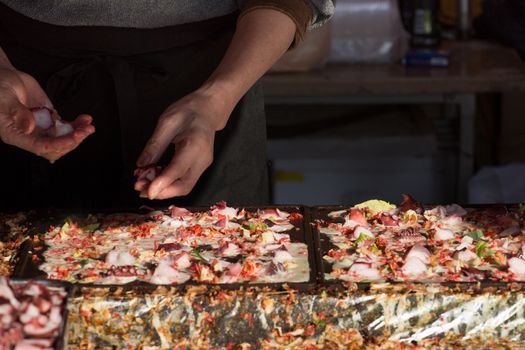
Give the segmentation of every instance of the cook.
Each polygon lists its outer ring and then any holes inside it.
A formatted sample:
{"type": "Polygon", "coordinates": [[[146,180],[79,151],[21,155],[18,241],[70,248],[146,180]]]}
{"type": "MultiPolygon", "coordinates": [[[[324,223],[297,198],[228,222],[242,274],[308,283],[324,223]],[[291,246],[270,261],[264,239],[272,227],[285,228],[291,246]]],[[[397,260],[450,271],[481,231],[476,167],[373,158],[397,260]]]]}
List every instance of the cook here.
{"type": "Polygon", "coordinates": [[[139,195],[155,200],[179,197],[178,204],[208,205],[222,199],[241,205],[262,204],[268,201],[268,181],[265,148],[265,121],[261,87],[256,82],[286,50],[301,40],[307,28],[321,24],[334,12],[334,1],[324,0],[169,1],[159,0],[154,2],[86,0],[55,3],[51,6],[45,1],[0,0],[0,135],[4,144],[0,146],[0,156],[5,167],[1,172],[0,207],[77,206],[116,206],[137,204],[139,195]],[[165,166],[152,182],[145,178],[135,182],[133,171],[136,167],[145,168],[159,164],[165,166]]]}

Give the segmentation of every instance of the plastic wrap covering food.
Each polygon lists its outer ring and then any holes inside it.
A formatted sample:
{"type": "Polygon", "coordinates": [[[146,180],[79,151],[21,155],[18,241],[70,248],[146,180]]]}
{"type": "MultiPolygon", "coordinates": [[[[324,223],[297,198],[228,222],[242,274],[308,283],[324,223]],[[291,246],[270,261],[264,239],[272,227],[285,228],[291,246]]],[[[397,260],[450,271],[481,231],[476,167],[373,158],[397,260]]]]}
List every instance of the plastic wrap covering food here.
{"type": "Polygon", "coordinates": [[[369,291],[349,290],[344,292],[321,290],[316,293],[299,293],[295,291],[276,292],[268,290],[221,291],[217,289],[193,288],[182,294],[174,290],[160,287],[146,295],[142,291],[81,288],[71,302],[68,335],[70,349],[136,348],[151,349],[321,349],[399,349],[404,343],[414,349],[431,346],[470,348],[497,345],[501,348],[514,348],[525,345],[525,304],[523,291],[508,291],[487,290],[459,291],[436,285],[409,286],[373,285],[369,291]]]}
{"type": "Polygon", "coordinates": [[[337,4],[337,10],[332,21],[332,43],[329,61],[346,63],[351,62],[386,63],[398,61],[405,53],[408,47],[408,35],[403,28],[396,0],[340,0],[337,4]]]}
{"type": "Polygon", "coordinates": [[[11,276],[16,262],[19,248],[26,238],[25,234],[27,231],[27,214],[23,213],[18,213],[14,214],[0,214],[0,275],[7,276],[11,276]]]}

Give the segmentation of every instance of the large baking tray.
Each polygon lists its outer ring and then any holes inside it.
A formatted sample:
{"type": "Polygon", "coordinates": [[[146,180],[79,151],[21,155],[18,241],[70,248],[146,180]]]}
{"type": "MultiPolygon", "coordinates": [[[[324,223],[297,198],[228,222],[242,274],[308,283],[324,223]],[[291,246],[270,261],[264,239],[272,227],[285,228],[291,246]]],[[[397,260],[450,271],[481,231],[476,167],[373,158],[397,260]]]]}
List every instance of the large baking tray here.
{"type": "Polygon", "coordinates": [[[16,278],[11,278],[8,282],[12,285],[27,285],[27,283],[33,282],[48,287],[52,287],[63,288],[67,292],[63,302],[62,319],[62,323],[55,341],[52,349],[63,350],[67,349],[67,324],[69,312],[68,308],[69,302],[70,297],[72,296],[74,287],[70,284],[66,282],[61,281],[49,280],[39,280],[16,278]]]}
{"type": "MultiPolygon", "coordinates": [[[[245,210],[252,212],[262,209],[270,209],[275,208],[292,213],[298,213],[302,215],[302,219],[291,221],[296,226],[295,233],[290,232],[292,241],[304,243],[308,246],[308,260],[310,271],[309,281],[304,282],[274,283],[254,283],[210,284],[227,289],[236,289],[250,287],[267,287],[281,290],[287,288],[292,288],[305,291],[311,289],[316,286],[318,274],[317,269],[317,251],[318,243],[315,241],[316,237],[313,233],[310,223],[310,208],[297,205],[290,205],[286,206],[276,206],[244,207],[245,210]]],[[[33,223],[32,230],[32,234],[36,235],[44,233],[51,226],[61,224],[68,217],[81,217],[91,213],[92,214],[108,215],[118,213],[130,213],[145,214],[151,211],[153,208],[129,209],[124,209],[108,209],[88,211],[54,210],[39,213],[33,223]]],[[[32,260],[35,255],[41,262],[43,259],[42,255],[46,248],[39,249],[32,241],[28,241],[21,249],[21,255],[15,270],[14,276],[20,278],[47,279],[46,273],[38,269],[38,264],[32,260]]],[[[151,286],[152,284],[141,282],[130,282],[128,286],[144,287],[151,286]]],[[[79,284],[85,286],[96,287],[100,286],[117,288],[123,285],[111,285],[91,284],[79,284]]],[[[210,208],[205,207],[186,207],[191,211],[205,211],[210,208]]],[[[179,286],[206,284],[193,281],[189,281],[179,286]]],[[[157,210],[167,210],[164,208],[154,209],[157,210]]]]}
{"type": "MultiPolygon", "coordinates": [[[[310,208],[311,221],[310,223],[311,229],[315,237],[315,241],[318,245],[316,260],[319,285],[342,290],[353,289],[367,291],[384,284],[384,282],[349,282],[333,279],[325,279],[325,273],[331,272],[331,265],[322,258],[333,246],[327,237],[319,232],[317,228],[317,224],[320,220],[330,222],[343,222],[343,218],[328,218],[330,212],[350,209],[353,205],[325,205],[310,208]]],[[[405,282],[385,281],[389,285],[403,287],[421,284],[426,285],[431,284],[444,286],[449,288],[458,292],[491,290],[510,291],[525,290],[525,282],[504,282],[487,280],[476,282],[457,282],[447,281],[443,282],[429,281],[409,281],[405,282]]],[[[466,204],[461,206],[466,209],[470,209],[517,208],[520,204],[466,204]]],[[[426,209],[437,206],[432,204],[426,204],[422,206],[426,209]]]]}

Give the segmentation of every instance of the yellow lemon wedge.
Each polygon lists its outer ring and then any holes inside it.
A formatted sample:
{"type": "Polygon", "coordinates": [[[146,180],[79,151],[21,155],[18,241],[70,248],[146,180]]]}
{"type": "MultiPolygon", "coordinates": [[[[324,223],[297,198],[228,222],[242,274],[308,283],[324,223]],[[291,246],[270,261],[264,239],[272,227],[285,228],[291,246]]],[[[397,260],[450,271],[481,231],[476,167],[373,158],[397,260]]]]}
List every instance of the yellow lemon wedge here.
{"type": "Polygon", "coordinates": [[[395,205],[385,201],[376,199],[372,199],[374,200],[369,200],[358,204],[354,206],[355,208],[362,209],[368,208],[373,214],[375,214],[391,210],[392,209],[396,208],[396,206],[395,205]]]}

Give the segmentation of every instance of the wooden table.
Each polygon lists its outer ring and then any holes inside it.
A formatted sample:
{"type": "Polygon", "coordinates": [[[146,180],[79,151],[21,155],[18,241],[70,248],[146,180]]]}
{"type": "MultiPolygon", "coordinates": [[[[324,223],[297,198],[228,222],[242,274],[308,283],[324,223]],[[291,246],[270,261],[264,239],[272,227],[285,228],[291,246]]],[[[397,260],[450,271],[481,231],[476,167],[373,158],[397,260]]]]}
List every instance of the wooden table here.
{"type": "Polygon", "coordinates": [[[525,63],[513,49],[482,41],[444,43],[443,49],[450,51],[451,65],[447,68],[420,68],[406,67],[401,64],[375,65],[357,64],[345,64],[329,65],[321,70],[303,73],[286,73],[268,74],[262,79],[267,104],[410,104],[440,103],[458,106],[458,116],[460,120],[460,143],[458,149],[458,200],[465,200],[467,195],[467,184],[474,171],[473,157],[476,104],[476,94],[490,92],[525,91],[525,63]]]}

